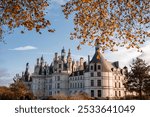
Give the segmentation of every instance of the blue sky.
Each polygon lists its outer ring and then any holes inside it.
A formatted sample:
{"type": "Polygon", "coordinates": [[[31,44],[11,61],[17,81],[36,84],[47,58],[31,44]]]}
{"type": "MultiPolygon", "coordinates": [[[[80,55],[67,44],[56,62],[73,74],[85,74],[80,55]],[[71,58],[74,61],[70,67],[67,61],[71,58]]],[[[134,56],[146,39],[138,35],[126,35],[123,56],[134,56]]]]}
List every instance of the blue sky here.
{"type": "MultiPolygon", "coordinates": [[[[71,17],[69,20],[66,20],[61,10],[62,10],[60,6],[60,5],[65,3],[65,0],[52,0],[52,2],[51,7],[47,8],[48,14],[45,16],[50,20],[52,24],[52,29],[53,27],[56,31],[52,33],[47,32],[47,30],[43,30],[41,35],[37,33],[33,30],[34,31],[27,31],[23,34],[20,33],[20,28],[15,30],[13,34],[5,35],[5,40],[7,44],[1,43],[0,44],[0,85],[8,85],[12,80],[16,73],[20,73],[25,70],[25,65],[28,61],[30,64],[30,71],[32,72],[36,63],[36,58],[41,57],[43,53],[43,55],[48,64],[50,64],[54,56],[55,51],[56,52],[60,53],[61,50],[64,46],[67,52],[70,47],[72,54],[72,55],[75,60],[79,59],[79,57],[84,57],[86,60],[89,53],[92,56],[94,53],[95,48],[87,46],[82,46],[82,48],[79,52],[76,48],[78,44],[78,40],[70,40],[70,35],[69,35],[73,30],[73,21],[71,17]]],[[[142,48],[144,52],[143,53],[139,53],[134,49],[127,50],[123,48],[119,48],[119,51],[113,53],[108,51],[105,52],[104,57],[110,61],[115,61],[119,60],[120,62],[121,67],[125,65],[128,66],[132,59],[136,57],[140,56],[144,59],[149,63],[150,63],[150,54],[149,56],[150,44],[148,40],[145,45],[142,48]]]]}

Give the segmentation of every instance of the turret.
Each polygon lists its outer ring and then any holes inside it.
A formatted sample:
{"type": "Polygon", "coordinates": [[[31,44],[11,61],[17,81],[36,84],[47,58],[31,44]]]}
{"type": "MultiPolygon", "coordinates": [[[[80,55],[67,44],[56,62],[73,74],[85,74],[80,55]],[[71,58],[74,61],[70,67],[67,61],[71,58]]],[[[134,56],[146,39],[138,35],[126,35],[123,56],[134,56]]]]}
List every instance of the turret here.
{"type": "Polygon", "coordinates": [[[71,63],[72,62],[71,53],[70,49],[69,49],[67,58],[67,62],[71,63]]]}
{"type": "Polygon", "coordinates": [[[40,61],[38,57],[37,59],[37,66],[41,65],[40,64],[40,61]]]}
{"type": "Polygon", "coordinates": [[[71,71],[72,67],[72,63],[71,52],[69,48],[67,59],[68,69],[69,70],[71,71]]]}
{"type": "Polygon", "coordinates": [[[55,56],[54,61],[57,61],[58,57],[58,53],[55,53],[55,56]]]}
{"type": "Polygon", "coordinates": [[[97,52],[100,47],[100,43],[99,39],[96,39],[95,46],[95,51],[97,52]]]}
{"type": "Polygon", "coordinates": [[[61,58],[64,62],[66,54],[64,47],[63,48],[61,51],[61,58]]]}
{"type": "Polygon", "coordinates": [[[123,69],[123,74],[126,75],[128,74],[128,68],[125,66],[123,69]]]}
{"type": "Polygon", "coordinates": [[[42,54],[41,59],[41,64],[44,64],[44,59],[42,54]]]}
{"type": "Polygon", "coordinates": [[[39,74],[40,75],[42,75],[44,70],[44,61],[43,54],[40,61],[39,74]]]}
{"type": "Polygon", "coordinates": [[[25,81],[28,81],[29,79],[29,70],[28,72],[29,68],[29,63],[26,63],[26,68],[24,76],[25,77],[25,81]]]}
{"type": "Polygon", "coordinates": [[[80,70],[83,70],[83,66],[84,60],[81,56],[80,61],[80,70]]]}

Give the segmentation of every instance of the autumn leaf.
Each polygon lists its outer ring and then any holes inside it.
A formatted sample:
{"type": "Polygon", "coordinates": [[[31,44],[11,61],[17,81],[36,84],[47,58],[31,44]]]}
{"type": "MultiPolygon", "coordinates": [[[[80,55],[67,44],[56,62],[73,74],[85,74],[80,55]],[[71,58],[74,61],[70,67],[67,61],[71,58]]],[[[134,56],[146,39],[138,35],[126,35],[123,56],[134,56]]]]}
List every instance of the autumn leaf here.
{"type": "Polygon", "coordinates": [[[74,19],[74,31],[72,34],[76,34],[75,36],[71,35],[71,39],[76,39],[77,37],[81,37],[79,42],[83,42],[82,40],[86,39],[86,43],[81,43],[81,45],[87,44],[88,45],[93,46],[91,45],[96,45],[95,42],[97,38],[100,38],[100,48],[102,52],[106,50],[107,49],[115,51],[112,49],[118,46],[123,47],[127,47],[127,49],[140,47],[141,44],[145,44],[142,42],[138,43],[139,40],[145,40],[150,34],[146,31],[144,30],[149,30],[149,24],[150,20],[149,9],[148,3],[149,5],[149,0],[96,0],[70,0],[64,5],[63,6],[63,11],[66,18],[71,14],[75,14],[74,19]],[[76,30],[77,28],[78,26],[78,30],[76,30]],[[134,43],[132,43],[133,41],[134,39],[134,43]]]}
{"type": "MultiPolygon", "coordinates": [[[[49,7],[49,4],[47,0],[8,0],[1,0],[0,3],[0,20],[3,19],[3,21],[0,21],[0,29],[2,29],[2,33],[0,33],[1,40],[3,36],[3,34],[9,32],[18,27],[24,27],[24,29],[28,29],[30,31],[34,29],[38,32],[42,29],[44,29],[48,27],[50,30],[47,31],[50,32],[54,32],[54,30],[50,29],[51,22],[49,20],[45,19],[45,10],[48,5],[49,7]],[[4,26],[8,26],[10,28],[4,28],[4,26]]],[[[21,33],[23,33],[22,31],[21,33]]]]}

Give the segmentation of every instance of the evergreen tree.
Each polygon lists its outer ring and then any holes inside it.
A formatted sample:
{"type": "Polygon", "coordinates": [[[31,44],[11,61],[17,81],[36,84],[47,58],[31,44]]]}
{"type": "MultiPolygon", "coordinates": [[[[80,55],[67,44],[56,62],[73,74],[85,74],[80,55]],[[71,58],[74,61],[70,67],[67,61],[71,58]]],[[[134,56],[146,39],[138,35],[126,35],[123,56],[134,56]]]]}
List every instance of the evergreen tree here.
{"type": "Polygon", "coordinates": [[[150,82],[146,82],[149,81],[150,81],[150,66],[146,63],[145,62],[145,61],[139,58],[136,58],[136,60],[133,60],[132,65],[130,65],[131,69],[130,71],[126,73],[126,80],[125,84],[124,84],[127,90],[127,91],[131,92],[135,92],[139,94],[139,98],[142,99],[142,93],[150,92],[149,90],[150,88],[150,82]]]}

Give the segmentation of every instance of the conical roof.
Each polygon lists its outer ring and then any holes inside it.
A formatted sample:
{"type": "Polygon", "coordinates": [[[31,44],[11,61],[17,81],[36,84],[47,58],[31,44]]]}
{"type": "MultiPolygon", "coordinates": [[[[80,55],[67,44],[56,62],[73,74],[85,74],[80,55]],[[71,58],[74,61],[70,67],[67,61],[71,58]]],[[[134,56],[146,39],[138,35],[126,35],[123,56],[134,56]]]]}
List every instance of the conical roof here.
{"type": "Polygon", "coordinates": [[[111,69],[115,67],[111,64],[113,63],[108,62],[99,51],[95,51],[95,53],[93,57],[90,62],[91,63],[100,63],[101,64],[102,72],[111,72],[111,69]]]}

